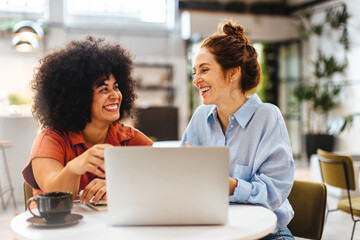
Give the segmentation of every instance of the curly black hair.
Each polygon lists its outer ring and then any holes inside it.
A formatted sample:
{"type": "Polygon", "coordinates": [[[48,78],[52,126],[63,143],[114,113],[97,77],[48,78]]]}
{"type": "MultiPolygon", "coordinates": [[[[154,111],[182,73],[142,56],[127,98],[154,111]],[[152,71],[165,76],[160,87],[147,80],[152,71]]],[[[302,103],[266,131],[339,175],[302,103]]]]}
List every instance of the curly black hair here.
{"type": "Polygon", "coordinates": [[[49,127],[61,131],[79,131],[84,129],[87,123],[91,123],[91,107],[93,99],[93,86],[100,77],[106,76],[108,78],[111,73],[115,78],[123,97],[120,109],[120,119],[132,116],[133,104],[136,97],[135,92],[135,82],[131,75],[133,68],[132,58],[128,52],[118,44],[105,42],[104,39],[96,38],[89,36],[84,41],[71,41],[65,48],[51,52],[42,59],[33,80],[31,82],[31,87],[34,92],[34,103],[32,109],[34,117],[38,119],[42,128],[49,127]]]}

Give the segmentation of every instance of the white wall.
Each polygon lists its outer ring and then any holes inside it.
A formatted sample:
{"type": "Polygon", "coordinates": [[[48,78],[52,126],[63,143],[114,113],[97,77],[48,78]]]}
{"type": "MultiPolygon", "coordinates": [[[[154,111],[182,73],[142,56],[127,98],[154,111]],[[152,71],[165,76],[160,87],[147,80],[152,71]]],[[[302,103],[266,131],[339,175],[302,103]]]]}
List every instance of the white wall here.
{"type": "MultiPolygon", "coordinates": [[[[344,74],[334,78],[335,81],[341,83],[346,83],[341,93],[339,106],[329,113],[329,119],[330,121],[353,113],[360,112],[360,77],[358,69],[359,69],[360,57],[360,18],[358,13],[360,10],[360,1],[346,0],[340,2],[345,2],[350,15],[348,26],[349,37],[350,41],[350,50],[348,53],[348,66],[344,74]]],[[[335,150],[340,151],[360,152],[359,148],[360,132],[360,119],[356,119],[353,126],[338,136],[337,135],[335,150]]],[[[308,46],[304,46],[304,55],[303,72],[305,78],[311,78],[314,69],[310,67],[313,66],[307,57],[316,55],[318,43],[313,42],[308,46]]],[[[336,56],[341,57],[343,53],[334,51],[335,45],[324,48],[326,52],[336,56]]],[[[326,40],[322,44],[328,44],[331,42],[326,40]]],[[[328,4],[333,4],[340,1],[332,1],[328,4]]]]}
{"type": "Polygon", "coordinates": [[[26,54],[15,52],[12,48],[10,42],[11,41],[10,37],[0,38],[0,92],[12,93],[15,92],[26,95],[29,94],[29,89],[28,82],[32,79],[33,73],[33,69],[36,65],[38,58],[38,54],[34,53],[30,53],[26,54]]]}
{"type": "MultiPolygon", "coordinates": [[[[0,115],[0,141],[5,140],[9,141],[11,145],[5,148],[6,161],[10,172],[10,177],[14,190],[16,202],[23,202],[23,198],[24,198],[22,186],[24,180],[21,171],[25,166],[27,164],[33,140],[37,134],[37,123],[31,115],[21,115],[6,116],[0,115]]],[[[1,186],[4,190],[9,188],[8,176],[5,170],[6,169],[5,160],[1,151],[0,160],[0,178],[1,186]]],[[[10,195],[9,191],[6,195],[6,199],[8,199],[10,195]]],[[[12,202],[10,202],[10,206],[12,207],[12,202]]]]}
{"type": "MultiPolygon", "coordinates": [[[[347,8],[351,17],[348,25],[349,37],[351,44],[351,48],[349,52],[348,59],[348,67],[345,75],[345,79],[348,80],[350,85],[344,88],[344,91],[342,95],[342,100],[341,104],[337,110],[333,112],[333,115],[338,116],[344,116],[356,112],[360,112],[360,76],[359,72],[360,56],[360,17],[358,13],[360,12],[360,1],[346,0],[344,1],[347,5],[347,8]]],[[[360,136],[360,122],[357,118],[353,127],[347,130],[342,134],[338,136],[337,143],[337,150],[342,151],[360,152],[359,148],[360,136]]]]}
{"type": "Polygon", "coordinates": [[[191,35],[197,33],[204,37],[212,35],[217,29],[219,22],[228,20],[232,20],[244,27],[247,33],[248,38],[253,41],[279,41],[297,38],[298,34],[294,24],[294,20],[290,17],[281,16],[259,15],[243,14],[223,13],[199,11],[188,11],[187,18],[188,26],[181,26],[184,28],[188,28],[187,30],[191,35]]]}

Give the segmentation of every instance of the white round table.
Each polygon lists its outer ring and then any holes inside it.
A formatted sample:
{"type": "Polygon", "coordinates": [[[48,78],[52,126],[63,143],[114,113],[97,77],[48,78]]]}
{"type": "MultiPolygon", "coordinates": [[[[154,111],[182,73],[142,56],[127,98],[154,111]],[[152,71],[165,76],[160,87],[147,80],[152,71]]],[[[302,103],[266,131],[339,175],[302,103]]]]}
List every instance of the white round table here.
{"type": "Polygon", "coordinates": [[[79,204],[75,204],[72,213],[82,214],[83,218],[79,223],[68,227],[46,228],[38,228],[25,221],[32,216],[30,212],[24,212],[18,215],[11,220],[11,228],[18,239],[62,239],[85,239],[89,240],[94,239],[168,239],[237,239],[241,240],[258,239],[267,235],[275,229],[277,221],[276,215],[272,212],[264,207],[249,205],[229,205],[228,223],[224,225],[206,226],[112,226],[108,225],[106,220],[107,212],[100,212],[93,210],[86,206],[79,204]]]}

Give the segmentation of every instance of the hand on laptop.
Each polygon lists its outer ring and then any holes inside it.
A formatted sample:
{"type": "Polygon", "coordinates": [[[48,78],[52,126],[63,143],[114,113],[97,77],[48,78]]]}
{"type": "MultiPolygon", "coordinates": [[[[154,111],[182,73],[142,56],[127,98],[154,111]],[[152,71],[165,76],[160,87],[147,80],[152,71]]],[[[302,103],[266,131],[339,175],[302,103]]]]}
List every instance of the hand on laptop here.
{"type": "Polygon", "coordinates": [[[100,201],[101,200],[106,200],[106,181],[103,179],[94,179],[86,186],[82,193],[80,197],[80,201],[82,204],[86,204],[90,202],[96,203],[100,201]]]}
{"type": "Polygon", "coordinates": [[[87,172],[93,173],[94,174],[100,177],[105,177],[104,168],[105,170],[104,163],[104,151],[105,147],[112,146],[109,144],[97,144],[90,148],[82,154],[77,157],[73,160],[68,163],[69,166],[72,172],[78,175],[81,175],[87,172]]]}

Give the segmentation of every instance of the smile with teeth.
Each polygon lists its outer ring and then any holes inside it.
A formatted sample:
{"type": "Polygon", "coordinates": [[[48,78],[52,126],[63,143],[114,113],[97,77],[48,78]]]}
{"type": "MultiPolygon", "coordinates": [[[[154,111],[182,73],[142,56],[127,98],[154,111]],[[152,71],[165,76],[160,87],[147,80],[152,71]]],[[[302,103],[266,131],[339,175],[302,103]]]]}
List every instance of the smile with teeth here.
{"type": "Polygon", "coordinates": [[[200,93],[202,94],[210,90],[210,87],[206,87],[199,89],[200,93]]]}
{"type": "Polygon", "coordinates": [[[116,104],[111,104],[113,105],[108,105],[104,107],[105,109],[109,110],[113,110],[118,108],[118,105],[116,104]]]}

